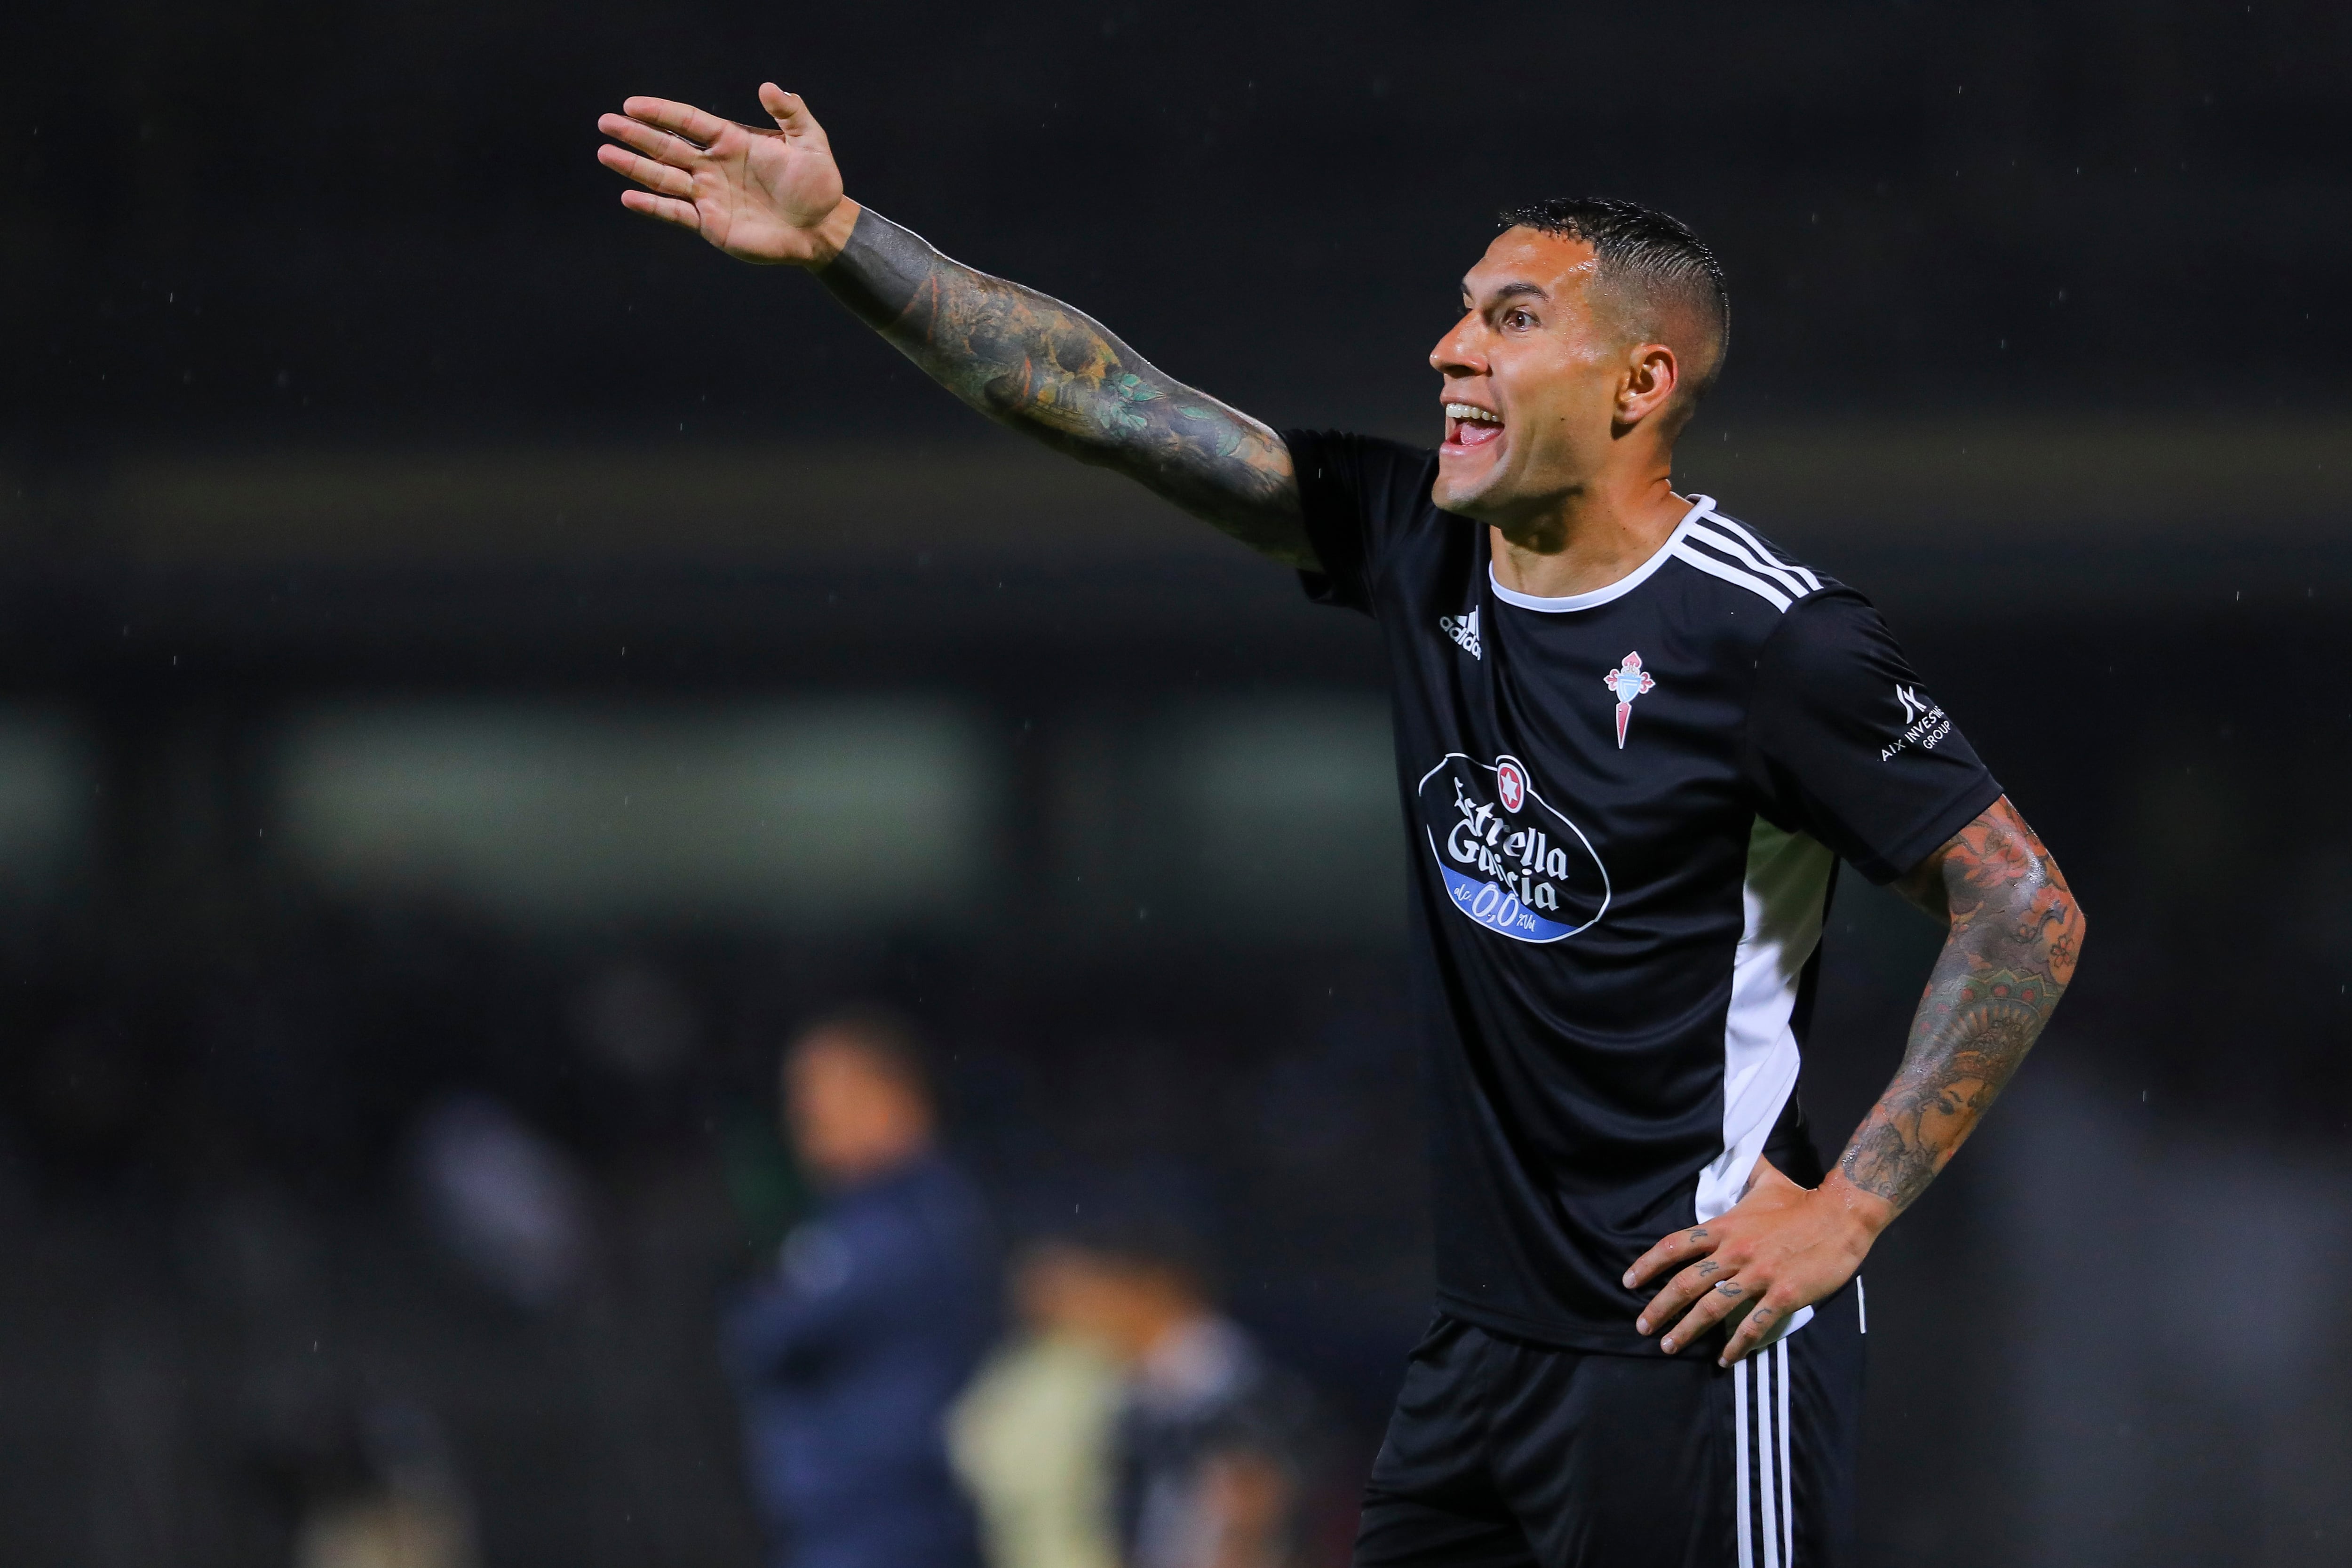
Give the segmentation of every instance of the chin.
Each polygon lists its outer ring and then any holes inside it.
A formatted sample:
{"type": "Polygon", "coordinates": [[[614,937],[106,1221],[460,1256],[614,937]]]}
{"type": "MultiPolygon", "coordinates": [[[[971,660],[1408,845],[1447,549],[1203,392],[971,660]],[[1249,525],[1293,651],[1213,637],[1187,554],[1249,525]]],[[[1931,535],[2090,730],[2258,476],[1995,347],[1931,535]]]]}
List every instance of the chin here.
{"type": "Polygon", "coordinates": [[[1432,500],[1439,509],[1450,513],[1478,520],[1491,508],[1496,485],[1493,475],[1483,475],[1475,479],[1449,477],[1442,468],[1432,488],[1432,500]]]}

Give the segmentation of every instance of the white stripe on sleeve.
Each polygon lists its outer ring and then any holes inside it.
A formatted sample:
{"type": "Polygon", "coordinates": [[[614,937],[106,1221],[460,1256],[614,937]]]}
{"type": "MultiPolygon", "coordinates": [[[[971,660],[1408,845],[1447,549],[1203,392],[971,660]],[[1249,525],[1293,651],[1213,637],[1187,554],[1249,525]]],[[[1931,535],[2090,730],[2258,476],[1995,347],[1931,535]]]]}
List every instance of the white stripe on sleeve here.
{"type": "Polygon", "coordinates": [[[1722,561],[1686,542],[1678,542],[1674,547],[1675,557],[1709,574],[1748,589],[1774,605],[1776,609],[1785,612],[1792,601],[1779,589],[1761,578],[1722,561]]]}
{"type": "Polygon", "coordinates": [[[1769,550],[1759,537],[1742,524],[1732,519],[1709,510],[1709,520],[1744,540],[1761,556],[1794,574],[1804,582],[1808,591],[1819,591],[1821,584],[1818,576],[1803,565],[1781,560],[1769,550]]]}
{"type": "Polygon", "coordinates": [[[1694,525],[1686,529],[1686,537],[1698,541],[1732,557],[1736,563],[1742,563],[1781,584],[1795,596],[1801,597],[1810,591],[1793,572],[1779,564],[1767,552],[1750,550],[1737,539],[1705,527],[1694,525]]]}

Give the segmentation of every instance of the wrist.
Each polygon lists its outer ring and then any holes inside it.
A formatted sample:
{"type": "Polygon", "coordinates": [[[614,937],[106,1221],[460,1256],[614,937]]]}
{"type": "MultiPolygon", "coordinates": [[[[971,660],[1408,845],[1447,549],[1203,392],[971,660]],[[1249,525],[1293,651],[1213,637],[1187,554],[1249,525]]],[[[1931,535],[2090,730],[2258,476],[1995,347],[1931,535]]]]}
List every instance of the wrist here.
{"type": "Polygon", "coordinates": [[[1850,1239],[1857,1257],[1864,1255],[1898,1212],[1893,1204],[1853,1183],[1841,1169],[1833,1169],[1817,1190],[1817,1195],[1850,1231],[1850,1239]]]}
{"type": "Polygon", "coordinates": [[[811,253],[803,267],[813,272],[821,272],[831,264],[846,246],[863,210],[857,203],[845,196],[809,232],[811,253]]]}

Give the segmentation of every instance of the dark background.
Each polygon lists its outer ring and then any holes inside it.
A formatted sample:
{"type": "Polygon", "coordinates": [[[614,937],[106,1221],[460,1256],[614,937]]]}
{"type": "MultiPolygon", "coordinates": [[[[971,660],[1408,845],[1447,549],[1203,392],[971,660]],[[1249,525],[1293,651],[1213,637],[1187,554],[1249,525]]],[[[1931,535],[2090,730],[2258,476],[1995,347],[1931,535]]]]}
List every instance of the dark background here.
{"type": "MultiPolygon", "coordinates": [[[[1235,1310],[1323,1388],[1344,1456],[1365,1450],[1427,1302],[1412,1055],[1396,1018],[1397,862],[1370,632],[1152,501],[1034,457],[931,390],[808,286],[627,218],[593,155],[594,115],[641,91],[746,115],[765,76],[809,97],[858,196],[965,258],[1080,302],[1165,366],[1271,421],[1433,432],[1424,359],[1498,205],[1551,193],[1626,194],[1676,212],[1723,253],[1734,299],[1733,356],[1679,477],[1880,601],[1928,680],[2062,858],[2097,926],[2066,1012],[1977,1144],[1875,1254],[1865,1532],[1880,1563],[2334,1563],[2352,1526],[2347,1000],[2352,967],[2349,479],[2352,11],[2313,4],[875,8],[430,4],[18,6],[0,26],[0,1532],[13,1562],[109,1564],[277,1563],[355,1412],[397,1408],[431,1431],[494,1563],[749,1563],[754,1555],[708,1315],[799,1201],[765,1121],[772,1052],[795,1018],[852,994],[914,1008],[949,1055],[959,1139],[1017,1227],[1074,1179],[1142,1172],[1215,1228],[1235,1310]],[[488,1103],[564,1174],[572,1259],[537,1294],[465,1263],[416,1194],[436,1114],[488,1103]],[[842,897],[761,900],[690,780],[634,804],[648,755],[717,768],[757,752],[877,847],[867,885],[805,842],[744,861],[842,897]],[[400,815],[418,775],[370,773],[442,745],[436,787],[491,825],[471,838],[400,815]]],[[[1849,1126],[1891,1067],[1934,933],[1848,876],[1803,1093],[1820,1128],[1849,1126]]]]}

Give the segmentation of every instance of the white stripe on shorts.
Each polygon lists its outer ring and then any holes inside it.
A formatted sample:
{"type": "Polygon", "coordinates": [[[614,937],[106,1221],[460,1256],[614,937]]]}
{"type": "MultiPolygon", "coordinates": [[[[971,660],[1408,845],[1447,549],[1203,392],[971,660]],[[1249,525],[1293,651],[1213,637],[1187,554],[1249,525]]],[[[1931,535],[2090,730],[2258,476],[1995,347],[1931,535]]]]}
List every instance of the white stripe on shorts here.
{"type": "Polygon", "coordinates": [[[1752,1358],[1735,1364],[1733,1390],[1735,1426],[1735,1450],[1734,1500],[1738,1568],[1754,1568],[1749,1503],[1750,1451],[1748,1384],[1751,1375],[1752,1358]]]}
{"type": "Polygon", "coordinates": [[[1788,1341],[1754,1353],[1734,1367],[1734,1500],[1738,1568],[1795,1568],[1790,1426],[1791,1387],[1788,1341]]]}
{"type": "Polygon", "coordinates": [[[1783,1563],[1787,1568],[1794,1568],[1793,1534],[1793,1509],[1790,1457],[1790,1393],[1788,1342],[1785,1338],[1773,1348],[1778,1361],[1778,1433],[1780,1508],[1783,1546],[1783,1563]]]}
{"type": "Polygon", "coordinates": [[[1748,1358],[1756,1365],[1759,1460],[1757,1468],[1763,1568],[1781,1568],[1781,1555],[1772,1460],[1778,1446],[1773,1438],[1776,1430],[1773,1367],[1773,1356],[1768,1352],[1748,1358]]]}

